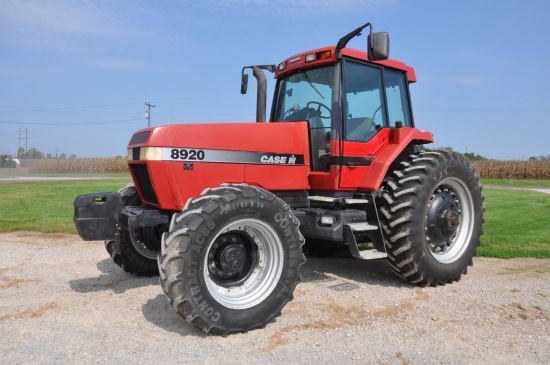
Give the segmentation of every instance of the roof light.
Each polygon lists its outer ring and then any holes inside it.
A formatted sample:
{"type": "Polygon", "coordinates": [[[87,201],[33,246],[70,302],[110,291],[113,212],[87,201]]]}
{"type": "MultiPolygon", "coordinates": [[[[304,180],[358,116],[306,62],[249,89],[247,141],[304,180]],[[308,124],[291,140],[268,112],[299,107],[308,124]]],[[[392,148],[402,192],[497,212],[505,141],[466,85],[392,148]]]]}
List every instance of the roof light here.
{"type": "Polygon", "coordinates": [[[291,64],[289,63],[294,63],[300,60],[301,59],[300,56],[296,56],[298,57],[295,57],[289,60],[288,63],[291,64]]]}
{"type": "Polygon", "coordinates": [[[309,54],[305,56],[305,62],[311,62],[316,60],[316,54],[309,54]]]}
{"type": "Polygon", "coordinates": [[[319,60],[331,58],[332,54],[332,51],[330,50],[326,50],[328,51],[318,52],[316,55],[319,60]]]}
{"type": "Polygon", "coordinates": [[[282,71],[286,69],[286,62],[281,62],[278,66],[279,71],[282,71]]]}

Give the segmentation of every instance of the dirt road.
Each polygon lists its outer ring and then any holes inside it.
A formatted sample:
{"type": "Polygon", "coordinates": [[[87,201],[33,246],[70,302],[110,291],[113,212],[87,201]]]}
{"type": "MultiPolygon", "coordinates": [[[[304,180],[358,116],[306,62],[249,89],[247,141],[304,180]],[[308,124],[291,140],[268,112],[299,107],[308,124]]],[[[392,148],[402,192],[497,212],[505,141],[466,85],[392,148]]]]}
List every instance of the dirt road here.
{"type": "Polygon", "coordinates": [[[77,236],[18,232],[0,235],[0,364],[102,364],[106,363],[183,364],[428,364],[550,364],[550,260],[521,259],[505,260],[478,258],[461,282],[438,288],[417,288],[404,283],[390,272],[384,260],[368,261],[339,258],[309,258],[303,270],[303,282],[297,287],[294,300],[284,308],[282,315],[264,329],[227,337],[207,336],[187,324],[169,307],[156,278],[137,278],[125,273],[112,263],[100,242],[86,243],[77,236]]]}

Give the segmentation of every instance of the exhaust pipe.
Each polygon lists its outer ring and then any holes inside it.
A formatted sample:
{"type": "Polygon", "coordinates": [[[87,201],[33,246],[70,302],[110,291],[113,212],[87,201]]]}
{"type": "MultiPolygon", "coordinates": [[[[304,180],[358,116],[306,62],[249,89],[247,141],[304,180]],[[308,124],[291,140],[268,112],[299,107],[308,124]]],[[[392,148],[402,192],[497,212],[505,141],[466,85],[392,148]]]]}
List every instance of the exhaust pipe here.
{"type": "Polygon", "coordinates": [[[257,79],[257,103],[256,118],[256,122],[266,122],[266,108],[267,86],[267,81],[264,73],[257,65],[252,67],[253,72],[253,76],[257,79]]]}
{"type": "Polygon", "coordinates": [[[247,66],[242,69],[241,94],[246,94],[247,90],[248,80],[248,75],[243,72],[247,68],[251,68],[253,72],[253,76],[257,79],[257,99],[256,122],[266,122],[266,108],[267,86],[267,81],[264,72],[261,70],[266,70],[271,72],[275,72],[276,66],[274,65],[260,65],[258,66],[247,66]]]}

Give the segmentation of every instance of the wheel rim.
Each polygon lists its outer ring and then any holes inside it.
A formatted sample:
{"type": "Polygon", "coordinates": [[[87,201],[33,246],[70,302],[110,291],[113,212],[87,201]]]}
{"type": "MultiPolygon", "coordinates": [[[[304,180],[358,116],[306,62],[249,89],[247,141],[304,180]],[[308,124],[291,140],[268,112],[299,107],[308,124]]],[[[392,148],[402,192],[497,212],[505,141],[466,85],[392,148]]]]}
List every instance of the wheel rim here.
{"type": "Polygon", "coordinates": [[[226,307],[234,309],[244,309],[252,307],[260,303],[273,291],[281,276],[284,259],[283,244],[272,227],[261,221],[254,219],[242,219],[229,224],[222,229],[212,241],[208,248],[204,263],[203,275],[209,292],[216,301],[226,307]]]}
{"type": "Polygon", "coordinates": [[[474,207],[472,195],[463,181],[456,178],[447,178],[440,182],[436,188],[432,193],[427,209],[425,230],[426,234],[426,240],[431,254],[438,261],[445,264],[452,263],[460,258],[468,246],[472,236],[474,219],[474,207]]]}
{"type": "Polygon", "coordinates": [[[156,227],[146,227],[134,230],[133,234],[130,234],[130,238],[133,246],[140,255],[147,258],[155,261],[160,253],[160,248],[161,236],[164,229],[160,226],[156,227]]]}

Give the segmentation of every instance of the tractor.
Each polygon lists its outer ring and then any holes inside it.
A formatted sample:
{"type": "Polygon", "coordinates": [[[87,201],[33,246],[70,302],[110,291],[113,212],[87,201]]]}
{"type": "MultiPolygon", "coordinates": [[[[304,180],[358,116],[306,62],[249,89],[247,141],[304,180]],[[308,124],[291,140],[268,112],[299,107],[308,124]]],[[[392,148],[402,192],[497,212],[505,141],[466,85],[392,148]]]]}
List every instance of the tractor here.
{"type": "Polygon", "coordinates": [[[144,276],[160,275],[160,284],[170,303],[183,319],[207,333],[226,335],[263,327],[281,313],[301,278],[301,268],[305,261],[304,244],[311,246],[328,242],[346,249],[355,259],[384,259],[398,276],[417,286],[437,286],[458,281],[472,264],[482,233],[484,206],[480,180],[470,163],[461,154],[443,149],[426,149],[424,145],[434,142],[432,133],[415,128],[408,86],[416,81],[414,68],[389,58],[389,37],[387,32],[374,32],[369,22],[341,38],[335,45],[294,55],[277,65],[246,66],[242,69],[241,93],[247,93],[249,69],[257,81],[256,123],[178,124],[147,128],[134,133],[129,143],[127,160],[133,183],[116,192],[87,194],[76,197],[74,219],[80,236],[87,241],[102,240],[113,261],[127,272],[144,276]],[[266,72],[274,73],[276,81],[269,123],[266,119],[266,72]],[[348,42],[369,27],[366,52],[347,47],[348,42]]]}

